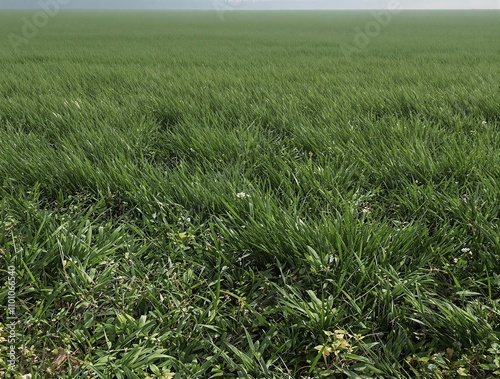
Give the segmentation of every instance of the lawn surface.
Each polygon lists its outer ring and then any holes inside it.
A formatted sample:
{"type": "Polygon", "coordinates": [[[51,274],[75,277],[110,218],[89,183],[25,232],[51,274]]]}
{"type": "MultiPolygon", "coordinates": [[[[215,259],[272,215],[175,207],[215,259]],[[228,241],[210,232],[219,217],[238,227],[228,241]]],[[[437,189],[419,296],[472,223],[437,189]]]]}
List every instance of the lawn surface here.
{"type": "Polygon", "coordinates": [[[480,378],[500,376],[500,76],[500,12],[400,12],[381,26],[372,14],[361,12],[60,12],[25,39],[22,28],[37,12],[0,12],[0,274],[1,334],[0,377],[31,373],[33,378],[480,378]],[[10,348],[18,361],[9,369],[10,348]],[[370,37],[358,35],[372,26],[370,37]]]}

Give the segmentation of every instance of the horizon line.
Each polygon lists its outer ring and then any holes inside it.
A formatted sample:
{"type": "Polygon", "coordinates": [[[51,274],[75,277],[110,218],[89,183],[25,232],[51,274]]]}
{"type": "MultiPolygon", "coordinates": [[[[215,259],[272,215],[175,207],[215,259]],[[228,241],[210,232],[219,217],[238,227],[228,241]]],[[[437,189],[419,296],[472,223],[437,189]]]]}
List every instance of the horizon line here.
{"type": "MultiPolygon", "coordinates": [[[[247,9],[236,9],[227,9],[228,12],[241,12],[264,11],[345,11],[374,11],[385,10],[386,8],[320,8],[301,8],[303,9],[289,8],[247,9]]],[[[88,10],[89,11],[125,11],[156,11],[160,10],[165,11],[217,11],[213,8],[62,8],[58,11],[88,10]]],[[[400,9],[403,11],[500,11],[500,8],[405,8],[400,9]]],[[[0,8],[0,11],[8,10],[31,11],[41,10],[43,8],[37,7],[31,8],[0,8]]]]}

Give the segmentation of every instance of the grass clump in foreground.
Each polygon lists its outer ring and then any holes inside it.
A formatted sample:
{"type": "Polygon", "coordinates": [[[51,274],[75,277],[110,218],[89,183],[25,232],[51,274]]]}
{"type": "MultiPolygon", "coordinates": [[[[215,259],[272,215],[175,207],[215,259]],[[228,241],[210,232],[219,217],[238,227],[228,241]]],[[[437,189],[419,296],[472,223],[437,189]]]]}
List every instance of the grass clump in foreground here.
{"type": "MultiPolygon", "coordinates": [[[[78,13],[61,13],[20,51],[12,52],[5,37],[1,42],[0,154],[1,200],[0,206],[1,304],[8,304],[8,266],[16,267],[16,372],[8,372],[8,307],[0,314],[2,339],[1,375],[32,374],[33,378],[310,378],[331,377],[370,378],[488,378],[500,375],[499,315],[500,113],[497,60],[498,13],[403,12],[363,51],[346,57],[341,51],[353,41],[354,27],[364,25],[371,17],[363,13],[226,13],[222,23],[214,13],[78,13]]],[[[1,36],[17,28],[23,13],[0,13],[1,36]]]]}

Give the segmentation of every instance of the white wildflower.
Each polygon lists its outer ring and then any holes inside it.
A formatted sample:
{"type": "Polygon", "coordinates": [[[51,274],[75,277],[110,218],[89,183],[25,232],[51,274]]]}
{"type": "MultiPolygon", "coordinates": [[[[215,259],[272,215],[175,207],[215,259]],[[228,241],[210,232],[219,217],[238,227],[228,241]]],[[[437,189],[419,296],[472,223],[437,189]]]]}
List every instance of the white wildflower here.
{"type": "Polygon", "coordinates": [[[461,251],[463,253],[469,253],[471,250],[468,248],[462,248],[461,251]]]}
{"type": "Polygon", "coordinates": [[[486,126],[487,125],[487,121],[483,120],[482,123],[483,126],[486,126]]]}
{"type": "Polygon", "coordinates": [[[240,199],[250,198],[250,195],[246,193],[242,192],[238,193],[237,192],[236,197],[240,199]]]}
{"type": "Polygon", "coordinates": [[[431,371],[431,372],[436,370],[437,368],[438,367],[434,364],[430,364],[427,366],[427,370],[431,371]]]}

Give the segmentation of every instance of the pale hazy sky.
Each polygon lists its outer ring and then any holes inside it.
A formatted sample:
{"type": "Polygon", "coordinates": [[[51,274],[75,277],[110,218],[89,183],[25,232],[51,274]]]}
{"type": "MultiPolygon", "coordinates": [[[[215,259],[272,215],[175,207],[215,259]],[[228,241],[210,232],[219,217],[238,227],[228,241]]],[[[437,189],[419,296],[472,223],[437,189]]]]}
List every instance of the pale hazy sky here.
{"type": "Polygon", "coordinates": [[[57,2],[61,5],[61,9],[212,9],[223,6],[239,9],[365,9],[380,9],[387,8],[394,4],[399,4],[402,9],[500,9],[500,0],[439,0],[435,1],[429,0],[312,0],[0,0],[0,9],[40,9],[44,3],[57,2]]]}

